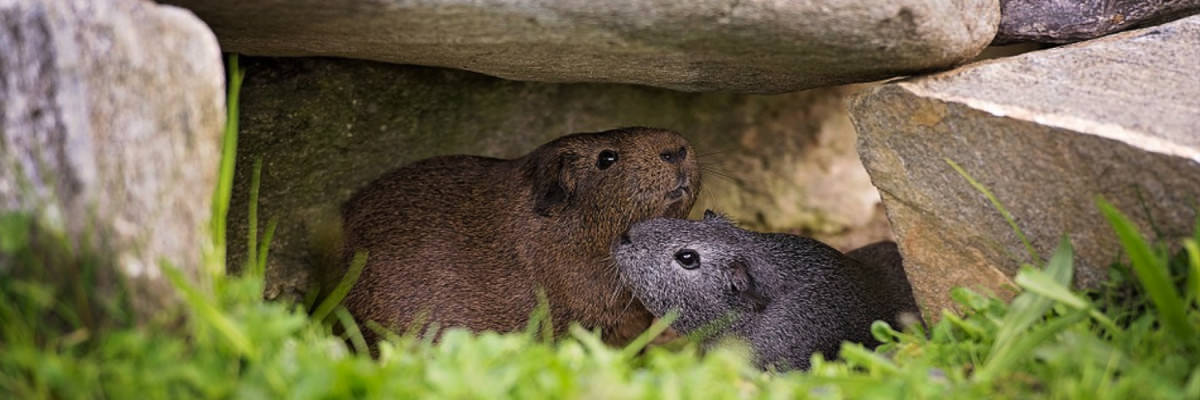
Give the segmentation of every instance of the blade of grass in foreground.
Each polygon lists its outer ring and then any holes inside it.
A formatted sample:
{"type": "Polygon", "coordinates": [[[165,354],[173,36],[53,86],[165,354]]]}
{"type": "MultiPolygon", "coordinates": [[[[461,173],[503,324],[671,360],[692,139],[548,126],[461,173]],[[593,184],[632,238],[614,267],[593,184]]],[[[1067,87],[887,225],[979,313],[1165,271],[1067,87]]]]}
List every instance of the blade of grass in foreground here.
{"type": "Polygon", "coordinates": [[[252,168],[251,179],[249,190],[248,212],[247,247],[247,257],[243,269],[257,277],[257,253],[258,247],[257,243],[258,235],[258,201],[261,178],[262,162],[262,158],[258,156],[255,160],[252,168]]]}
{"type": "Polygon", "coordinates": [[[256,277],[261,278],[265,278],[265,269],[271,243],[278,224],[278,217],[272,217],[269,221],[267,227],[259,244],[259,248],[257,254],[258,258],[256,262],[256,267],[254,271],[256,277]]]}
{"type": "Polygon", "coordinates": [[[270,244],[273,238],[278,222],[278,218],[273,218],[269,221],[261,241],[258,240],[258,208],[262,167],[262,157],[255,159],[252,172],[249,193],[248,220],[247,245],[247,258],[244,270],[256,279],[264,279],[265,275],[266,262],[270,244]]]}
{"type": "MultiPolygon", "coordinates": [[[[1006,359],[1019,357],[1017,346],[1019,342],[1028,332],[1029,327],[1043,318],[1053,304],[1053,299],[1042,294],[1031,291],[1025,291],[1014,298],[1000,326],[995,335],[995,339],[987,361],[986,366],[1005,365],[1012,363],[1006,359]]],[[[1070,284],[1073,273],[1073,250],[1069,241],[1064,237],[1055,251],[1046,267],[1046,273],[1054,282],[1070,284]]],[[[1031,267],[1025,267],[1018,277],[1035,269],[1031,267]]],[[[989,374],[994,371],[984,371],[989,374]]]]}
{"type": "Polygon", "coordinates": [[[354,348],[360,354],[369,354],[369,349],[363,336],[358,326],[349,312],[343,307],[338,307],[334,314],[342,325],[354,348]]]}
{"type": "Polygon", "coordinates": [[[544,290],[539,288],[536,293],[537,302],[529,320],[524,330],[525,334],[530,338],[536,338],[540,328],[541,339],[548,343],[553,342],[553,323],[551,319],[549,302],[544,290]]]}
{"type": "Polygon", "coordinates": [[[345,297],[349,291],[357,281],[365,265],[367,258],[367,251],[357,251],[344,277],[338,284],[313,312],[312,317],[315,321],[323,321],[345,297]]]}
{"type": "Polygon", "coordinates": [[[621,356],[627,358],[631,358],[637,354],[647,345],[653,340],[669,328],[671,323],[676,319],[677,314],[673,313],[669,313],[656,321],[646,330],[642,333],[634,340],[621,350],[621,356]]]}
{"type": "Polygon", "coordinates": [[[1086,311],[1096,320],[1112,332],[1119,332],[1120,328],[1109,318],[1097,310],[1090,301],[1074,293],[1065,285],[1052,279],[1044,272],[1034,269],[1025,269],[1020,272],[1014,281],[1025,290],[1048,298],[1080,311],[1086,311]]]}
{"type": "Polygon", "coordinates": [[[1190,267],[1188,279],[1188,295],[1195,306],[1200,308],[1200,244],[1195,240],[1186,240],[1183,244],[1188,256],[1188,263],[1190,267]]]}
{"type": "Polygon", "coordinates": [[[162,261],[160,268],[177,291],[181,293],[186,302],[197,316],[215,329],[243,356],[250,357],[254,355],[250,342],[245,333],[238,329],[236,325],[211,302],[187,282],[180,271],[169,262],[162,261]]]}
{"type": "Polygon", "coordinates": [[[1088,316],[1086,312],[1077,312],[1066,316],[1061,316],[1049,319],[1046,323],[1042,323],[1032,327],[1030,331],[1022,333],[1014,342],[1008,350],[994,357],[989,357],[982,368],[973,377],[979,381],[988,382],[1006,372],[1011,373],[1012,369],[1022,357],[1032,357],[1033,351],[1038,345],[1051,339],[1054,335],[1083,320],[1088,316]]]}
{"type": "Polygon", "coordinates": [[[1179,295],[1168,274],[1165,260],[1155,255],[1138,230],[1126,216],[1100,196],[1096,201],[1100,209],[1117,235],[1125,251],[1129,256],[1134,272],[1151,299],[1159,315],[1160,320],[1177,339],[1189,343],[1195,340],[1193,326],[1189,323],[1183,298],[1179,295]]]}
{"type": "MultiPolygon", "coordinates": [[[[233,179],[236,157],[238,126],[238,99],[241,85],[246,71],[238,66],[238,54],[232,54],[228,56],[227,74],[229,78],[229,83],[227,95],[227,119],[223,135],[218,180],[212,203],[213,207],[210,225],[213,245],[221,253],[217,256],[223,260],[225,246],[226,222],[232,190],[233,179]]],[[[215,271],[215,273],[224,273],[224,271],[215,271]]]]}
{"type": "Polygon", "coordinates": [[[900,373],[901,369],[887,357],[869,349],[860,344],[851,342],[843,342],[840,348],[839,356],[854,365],[865,368],[873,373],[883,373],[891,375],[895,375],[900,373]]]}

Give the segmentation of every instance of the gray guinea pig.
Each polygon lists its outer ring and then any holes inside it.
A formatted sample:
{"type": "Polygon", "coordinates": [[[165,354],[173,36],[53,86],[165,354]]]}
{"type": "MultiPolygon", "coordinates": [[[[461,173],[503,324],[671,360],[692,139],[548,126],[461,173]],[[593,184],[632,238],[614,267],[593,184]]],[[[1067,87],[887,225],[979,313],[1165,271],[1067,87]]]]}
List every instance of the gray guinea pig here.
{"type": "Polygon", "coordinates": [[[679,314],[671,326],[684,335],[708,328],[705,344],[730,335],[748,342],[759,365],[765,367],[808,369],[811,355],[819,352],[829,358],[836,357],[843,340],[873,346],[878,344],[869,331],[874,320],[883,320],[899,330],[902,322],[922,323],[895,244],[884,241],[844,254],[816,240],[789,234],[752,232],[739,228],[722,216],[707,210],[702,221],[662,218],[639,222],[614,242],[613,254],[623,281],[655,317],[661,317],[673,310],[679,314]]]}

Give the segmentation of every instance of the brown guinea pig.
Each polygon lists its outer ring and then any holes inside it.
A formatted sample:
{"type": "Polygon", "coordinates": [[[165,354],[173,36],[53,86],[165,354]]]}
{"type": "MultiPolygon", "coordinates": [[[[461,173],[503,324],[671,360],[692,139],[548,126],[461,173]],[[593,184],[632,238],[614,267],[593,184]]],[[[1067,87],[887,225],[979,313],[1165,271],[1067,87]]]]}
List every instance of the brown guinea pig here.
{"type": "Polygon", "coordinates": [[[654,318],[620,281],[610,254],[610,244],[634,223],[658,217],[686,218],[700,189],[699,165],[689,143],[676,132],[649,128],[625,128],[601,132],[566,135],[543,145],[523,157],[510,160],[461,155],[437,157],[418,161],[384,175],[356,193],[343,207],[347,254],[367,249],[367,264],[344,304],[359,321],[373,320],[395,330],[403,330],[416,321],[475,330],[515,331],[524,327],[536,303],[539,289],[546,293],[555,327],[560,331],[571,321],[590,329],[599,328],[607,343],[624,344],[645,329],[654,318]]]}

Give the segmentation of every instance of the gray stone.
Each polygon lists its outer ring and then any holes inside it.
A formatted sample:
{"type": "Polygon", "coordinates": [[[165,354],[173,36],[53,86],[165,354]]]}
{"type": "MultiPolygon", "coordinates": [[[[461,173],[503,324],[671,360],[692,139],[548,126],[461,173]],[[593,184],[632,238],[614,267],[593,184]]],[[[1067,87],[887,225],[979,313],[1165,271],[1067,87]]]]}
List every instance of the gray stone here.
{"type": "Polygon", "coordinates": [[[999,20],[998,0],[807,1],[787,2],[764,0],[436,0],[410,1],[318,0],[166,0],[193,10],[215,30],[224,50],[262,56],[332,56],[463,69],[509,79],[554,82],[597,82],[642,84],[686,91],[782,92],[852,82],[862,82],[953,66],[971,59],[993,39],[999,20]]]}
{"type": "Polygon", "coordinates": [[[1156,1],[1134,0],[1001,0],[1001,18],[996,40],[997,44],[1026,41],[1049,43],[1067,43],[1091,39],[1123,30],[1165,22],[1200,12],[1200,0],[1160,0],[1156,1]]]}
{"type": "Polygon", "coordinates": [[[160,272],[158,261],[165,258],[186,271],[197,271],[206,242],[224,115],[224,75],[216,37],[187,10],[136,0],[0,0],[0,85],[0,210],[35,213],[49,227],[67,233],[73,242],[84,243],[94,238],[116,265],[145,296],[135,298],[135,307],[151,310],[172,292],[160,272]]]}
{"type": "Polygon", "coordinates": [[[230,224],[230,265],[244,263],[249,175],[255,158],[264,159],[260,205],[260,229],[268,218],[277,217],[280,225],[268,261],[268,296],[296,296],[303,288],[326,237],[322,228],[354,190],[389,170],[418,159],[447,154],[471,154],[502,157],[516,157],[562,134],[637,125],[675,129],[693,141],[706,171],[697,212],[707,207],[723,210],[754,228],[782,231],[801,230],[824,237],[839,236],[835,242],[847,247],[888,237],[887,225],[877,210],[879,199],[854,151],[855,139],[846,109],[845,95],[850,88],[828,88],[776,96],[721,94],[692,94],[637,86],[609,84],[555,84],[506,81],[469,72],[351,60],[243,58],[248,70],[242,95],[238,166],[230,224]]]}
{"type": "Polygon", "coordinates": [[[950,72],[888,84],[856,97],[850,111],[859,136],[859,152],[882,196],[906,262],[906,268],[918,299],[929,312],[950,306],[948,290],[955,286],[978,287],[1006,295],[1019,263],[1030,260],[1018,238],[990,203],[947,164],[946,158],[957,163],[992,191],[1046,260],[1062,235],[1069,235],[1076,251],[1076,285],[1093,288],[1106,277],[1106,269],[1121,250],[1111,229],[1096,208],[1095,196],[1103,196],[1137,221],[1143,232],[1172,243],[1193,232],[1200,189],[1200,86],[1196,66],[1200,64],[1200,17],[1190,17],[1173,23],[1081,43],[967,66],[950,72]]]}

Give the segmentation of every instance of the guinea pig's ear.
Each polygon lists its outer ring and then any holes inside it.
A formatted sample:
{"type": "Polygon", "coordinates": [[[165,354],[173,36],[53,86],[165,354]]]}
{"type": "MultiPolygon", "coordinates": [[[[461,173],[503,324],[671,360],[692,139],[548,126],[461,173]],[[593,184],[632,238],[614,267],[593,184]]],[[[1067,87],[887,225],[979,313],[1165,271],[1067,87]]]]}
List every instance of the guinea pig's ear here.
{"type": "Polygon", "coordinates": [[[716,212],[710,209],[706,209],[704,213],[703,221],[710,222],[714,222],[726,224],[733,225],[733,223],[728,217],[721,213],[716,212]]]}
{"type": "Polygon", "coordinates": [[[572,162],[577,156],[572,153],[557,151],[543,157],[536,157],[531,161],[535,163],[531,167],[533,186],[534,211],[539,215],[548,217],[562,211],[569,203],[574,193],[576,180],[572,170],[572,162]]]}
{"type": "Polygon", "coordinates": [[[751,274],[749,266],[747,263],[741,260],[735,260],[730,265],[729,270],[730,284],[731,288],[736,295],[744,304],[748,304],[755,312],[760,312],[766,308],[769,300],[762,292],[751,274]]]}

